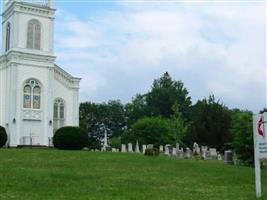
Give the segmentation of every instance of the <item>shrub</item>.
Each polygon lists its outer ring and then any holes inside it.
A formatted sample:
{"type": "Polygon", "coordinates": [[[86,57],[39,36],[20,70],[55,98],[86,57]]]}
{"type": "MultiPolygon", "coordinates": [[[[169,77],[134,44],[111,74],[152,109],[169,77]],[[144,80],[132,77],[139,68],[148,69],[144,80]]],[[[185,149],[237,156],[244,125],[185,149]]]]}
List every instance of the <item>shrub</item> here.
{"type": "Polygon", "coordinates": [[[121,148],[121,138],[119,137],[113,137],[110,139],[110,143],[113,148],[117,148],[117,149],[121,148]]]}
{"type": "Polygon", "coordinates": [[[245,164],[253,165],[254,161],[254,153],[253,132],[252,113],[245,111],[238,111],[233,114],[233,116],[231,130],[231,131],[233,135],[233,140],[232,145],[236,154],[237,154],[237,158],[243,162],[245,164]]]}
{"type": "Polygon", "coordinates": [[[132,125],[132,131],[135,137],[135,140],[137,140],[142,144],[152,144],[157,147],[158,147],[163,144],[167,144],[172,142],[174,140],[171,134],[168,120],[158,117],[153,117],[149,118],[145,118],[139,119],[136,123],[132,125]]]}
{"type": "Polygon", "coordinates": [[[4,127],[0,126],[0,148],[4,146],[6,144],[7,140],[7,135],[6,131],[4,127]]]}
{"type": "Polygon", "coordinates": [[[143,155],[150,156],[159,156],[159,149],[155,148],[151,149],[147,149],[145,150],[145,154],[143,155]]]}
{"type": "Polygon", "coordinates": [[[79,128],[80,127],[64,127],[57,130],[53,138],[53,143],[56,148],[61,149],[76,150],[80,150],[88,145],[88,136],[84,130],[79,128]]]}

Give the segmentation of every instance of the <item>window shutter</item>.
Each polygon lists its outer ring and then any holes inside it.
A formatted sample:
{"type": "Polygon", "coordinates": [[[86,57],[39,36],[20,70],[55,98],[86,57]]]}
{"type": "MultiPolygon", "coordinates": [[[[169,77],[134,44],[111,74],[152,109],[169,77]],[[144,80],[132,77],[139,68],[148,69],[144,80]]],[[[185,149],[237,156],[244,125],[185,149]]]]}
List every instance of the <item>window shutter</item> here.
{"type": "Polygon", "coordinates": [[[27,48],[33,48],[33,44],[34,30],[34,25],[31,21],[28,25],[28,31],[27,35],[28,33],[27,38],[27,48]]]}

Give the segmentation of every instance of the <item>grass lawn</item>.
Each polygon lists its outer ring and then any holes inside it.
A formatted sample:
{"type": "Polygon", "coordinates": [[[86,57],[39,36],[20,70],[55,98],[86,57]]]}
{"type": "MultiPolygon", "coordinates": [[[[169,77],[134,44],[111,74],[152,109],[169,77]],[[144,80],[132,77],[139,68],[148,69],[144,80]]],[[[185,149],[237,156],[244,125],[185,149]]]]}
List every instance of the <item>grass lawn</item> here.
{"type": "MultiPolygon", "coordinates": [[[[162,156],[157,158],[146,157],[142,155],[122,153],[101,153],[82,151],[35,150],[2,149],[0,152],[0,199],[23,199],[27,200],[54,199],[66,199],[127,200],[218,200],[255,200],[254,172],[254,168],[244,167],[229,166],[217,161],[185,160],[178,160],[162,156]]],[[[264,194],[263,199],[267,199],[267,171],[265,168],[262,175],[264,194]]]]}

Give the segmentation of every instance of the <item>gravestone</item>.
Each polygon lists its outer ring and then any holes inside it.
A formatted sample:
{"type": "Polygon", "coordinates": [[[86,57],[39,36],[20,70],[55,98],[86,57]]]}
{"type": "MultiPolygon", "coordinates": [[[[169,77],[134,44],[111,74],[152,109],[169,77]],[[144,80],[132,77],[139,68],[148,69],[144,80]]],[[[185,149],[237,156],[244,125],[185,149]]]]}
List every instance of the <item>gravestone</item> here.
{"type": "Polygon", "coordinates": [[[177,152],[176,148],[172,148],[172,154],[173,156],[177,156],[177,152]]]}
{"type": "Polygon", "coordinates": [[[204,154],[204,160],[210,160],[211,159],[211,155],[209,150],[206,150],[204,154]]]}
{"type": "Polygon", "coordinates": [[[89,148],[87,147],[85,147],[81,150],[85,151],[89,151],[89,148]]]}
{"type": "Polygon", "coordinates": [[[162,145],[160,145],[159,149],[160,153],[163,153],[164,151],[164,149],[162,145]]]}
{"type": "Polygon", "coordinates": [[[206,158],[206,151],[208,150],[207,146],[201,146],[201,158],[205,160],[206,158]]]}
{"type": "Polygon", "coordinates": [[[176,148],[177,152],[177,158],[184,158],[184,153],[183,148],[177,150],[176,148]]]}
{"type": "Polygon", "coordinates": [[[178,152],[179,149],[179,143],[176,143],[176,148],[178,152]]]}
{"type": "Polygon", "coordinates": [[[137,140],[135,150],[136,153],[140,153],[139,144],[137,140]]]}
{"type": "Polygon", "coordinates": [[[216,148],[211,148],[209,149],[210,153],[211,159],[217,159],[218,157],[217,151],[216,148]]]}
{"type": "Polygon", "coordinates": [[[133,152],[133,148],[132,143],[128,143],[128,152],[133,152]]]}
{"type": "Polygon", "coordinates": [[[193,154],[196,155],[200,155],[201,153],[199,145],[195,142],[193,145],[193,154]]]}
{"type": "Polygon", "coordinates": [[[186,150],[185,155],[186,153],[185,157],[189,159],[190,158],[192,157],[192,151],[190,150],[191,149],[187,147],[186,150]]]}
{"type": "Polygon", "coordinates": [[[221,162],[222,158],[221,154],[218,154],[218,160],[220,160],[221,162]]]}
{"type": "Polygon", "coordinates": [[[142,146],[142,151],[144,155],[146,150],[146,145],[144,143],[142,146]]]}
{"type": "Polygon", "coordinates": [[[169,156],[170,154],[170,145],[165,145],[165,153],[164,154],[169,156]]]}
{"type": "Polygon", "coordinates": [[[224,163],[227,164],[233,164],[233,154],[231,150],[227,150],[226,152],[225,150],[224,157],[224,163]]]}
{"type": "Polygon", "coordinates": [[[116,148],[112,148],[112,152],[117,152],[116,148]]]}
{"type": "Polygon", "coordinates": [[[121,147],[121,152],[127,152],[126,148],[126,144],[122,144],[121,147]]]}
{"type": "Polygon", "coordinates": [[[154,145],[152,144],[148,144],[147,147],[147,149],[153,149],[154,147],[154,145]]]}

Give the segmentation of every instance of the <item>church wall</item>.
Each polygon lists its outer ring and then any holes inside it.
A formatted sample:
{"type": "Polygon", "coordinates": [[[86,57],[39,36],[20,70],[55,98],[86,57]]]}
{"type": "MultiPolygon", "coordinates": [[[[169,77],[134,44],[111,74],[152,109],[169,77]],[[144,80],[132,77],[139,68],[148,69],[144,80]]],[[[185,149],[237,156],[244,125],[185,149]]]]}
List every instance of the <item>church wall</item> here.
{"type": "Polygon", "coordinates": [[[52,111],[52,106],[49,102],[49,92],[48,88],[49,82],[49,69],[45,67],[30,66],[24,65],[18,65],[18,78],[17,87],[19,90],[17,93],[17,101],[18,119],[20,119],[19,127],[20,133],[20,138],[23,136],[29,136],[29,133],[33,134],[33,136],[39,136],[39,143],[42,145],[47,145],[49,136],[52,136],[52,125],[48,122],[53,119],[51,115],[52,111]],[[23,88],[25,81],[31,78],[37,79],[41,84],[41,105],[40,114],[40,120],[24,120],[24,114],[26,109],[23,109],[23,88]]]}
{"type": "Polygon", "coordinates": [[[5,126],[5,102],[6,86],[6,68],[4,68],[4,64],[0,64],[0,124],[1,126],[5,126]]]}
{"type": "Polygon", "coordinates": [[[76,116],[78,111],[79,107],[78,103],[75,102],[78,101],[78,92],[74,89],[69,88],[61,83],[60,81],[56,80],[54,82],[54,100],[59,97],[63,99],[65,102],[66,107],[65,110],[65,114],[66,118],[65,122],[65,126],[78,126],[79,124],[79,123],[76,116]]]}
{"type": "Polygon", "coordinates": [[[19,19],[19,27],[18,27],[20,31],[16,37],[18,38],[18,47],[21,48],[26,48],[27,44],[27,31],[28,23],[31,19],[35,19],[39,21],[41,24],[41,50],[45,51],[50,52],[53,50],[53,42],[50,41],[50,39],[53,39],[53,23],[52,19],[42,17],[36,16],[38,15],[33,16],[21,13],[19,15],[18,21],[19,19]]]}
{"type": "Polygon", "coordinates": [[[3,28],[2,33],[2,54],[4,54],[6,49],[6,31],[7,23],[9,22],[11,26],[10,39],[10,48],[14,47],[15,43],[15,31],[14,31],[17,27],[15,25],[16,23],[15,22],[17,18],[17,16],[13,15],[12,15],[6,19],[1,23],[3,23],[2,28],[3,28]]]}

